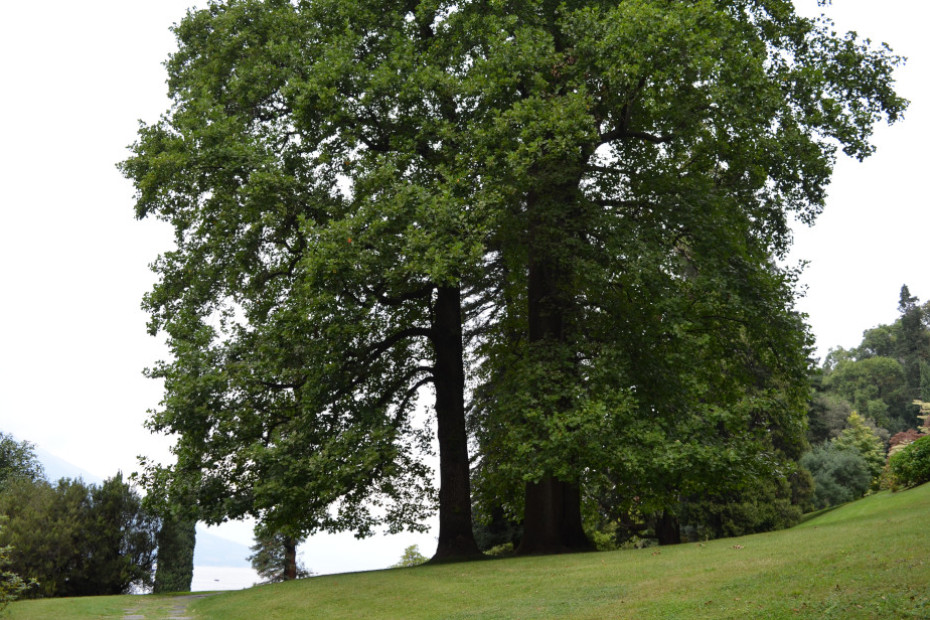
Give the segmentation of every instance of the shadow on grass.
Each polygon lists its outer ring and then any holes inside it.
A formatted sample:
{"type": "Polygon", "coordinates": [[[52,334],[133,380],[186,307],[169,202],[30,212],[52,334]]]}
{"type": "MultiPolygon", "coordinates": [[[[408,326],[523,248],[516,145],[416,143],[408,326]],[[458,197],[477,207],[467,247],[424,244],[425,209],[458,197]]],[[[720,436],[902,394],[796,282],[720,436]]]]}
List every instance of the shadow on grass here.
{"type": "Polygon", "coordinates": [[[802,524],[815,518],[824,515],[837,509],[849,503],[850,502],[845,503],[836,505],[825,508],[815,511],[807,513],[803,515],[798,523],[798,525],[802,524]]]}

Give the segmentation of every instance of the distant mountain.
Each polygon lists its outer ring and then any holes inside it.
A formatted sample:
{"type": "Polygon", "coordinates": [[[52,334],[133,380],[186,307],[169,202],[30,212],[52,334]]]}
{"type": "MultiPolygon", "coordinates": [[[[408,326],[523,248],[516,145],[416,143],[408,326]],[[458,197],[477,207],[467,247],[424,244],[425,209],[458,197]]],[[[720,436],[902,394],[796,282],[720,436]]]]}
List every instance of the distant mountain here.
{"type": "MultiPolygon", "coordinates": [[[[206,531],[205,526],[198,525],[194,557],[194,566],[225,567],[250,567],[250,562],[246,559],[251,553],[249,546],[217,536],[206,531]]],[[[63,478],[81,478],[85,483],[94,484],[101,484],[104,479],[45,450],[37,447],[33,449],[45,471],[46,479],[53,483],[63,478]]]]}
{"type": "Polygon", "coordinates": [[[37,457],[44,467],[46,479],[52,482],[56,482],[62,478],[69,478],[73,479],[80,478],[86,483],[97,484],[103,483],[104,479],[60,458],[49,452],[39,447],[35,447],[34,451],[37,457]]]}
{"type": "Polygon", "coordinates": [[[217,536],[206,531],[205,526],[198,524],[194,557],[194,566],[229,567],[250,567],[250,563],[246,558],[252,553],[248,546],[217,536]]]}

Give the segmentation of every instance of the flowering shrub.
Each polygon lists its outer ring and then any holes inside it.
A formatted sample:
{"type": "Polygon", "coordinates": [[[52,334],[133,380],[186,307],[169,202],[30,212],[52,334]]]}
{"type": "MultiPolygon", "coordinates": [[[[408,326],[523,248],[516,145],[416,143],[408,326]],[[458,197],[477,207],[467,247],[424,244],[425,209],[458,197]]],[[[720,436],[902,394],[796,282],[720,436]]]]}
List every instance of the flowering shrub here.
{"type": "Polygon", "coordinates": [[[930,436],[923,436],[908,444],[901,450],[892,455],[889,460],[889,468],[892,478],[892,489],[913,487],[930,481],[930,436]]]}
{"type": "Polygon", "coordinates": [[[923,435],[922,433],[915,429],[907,429],[909,430],[897,433],[889,439],[889,456],[893,455],[902,450],[908,445],[923,435]]]}

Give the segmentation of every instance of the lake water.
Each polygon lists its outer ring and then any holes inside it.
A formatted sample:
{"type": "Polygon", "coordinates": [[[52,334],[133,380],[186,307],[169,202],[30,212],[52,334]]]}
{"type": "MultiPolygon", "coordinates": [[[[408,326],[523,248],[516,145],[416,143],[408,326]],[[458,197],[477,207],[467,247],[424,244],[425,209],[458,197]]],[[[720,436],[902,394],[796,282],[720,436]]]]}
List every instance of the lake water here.
{"type": "Polygon", "coordinates": [[[258,583],[262,580],[251,567],[231,567],[195,566],[191,587],[191,591],[229,590],[235,590],[247,588],[258,583]]]}

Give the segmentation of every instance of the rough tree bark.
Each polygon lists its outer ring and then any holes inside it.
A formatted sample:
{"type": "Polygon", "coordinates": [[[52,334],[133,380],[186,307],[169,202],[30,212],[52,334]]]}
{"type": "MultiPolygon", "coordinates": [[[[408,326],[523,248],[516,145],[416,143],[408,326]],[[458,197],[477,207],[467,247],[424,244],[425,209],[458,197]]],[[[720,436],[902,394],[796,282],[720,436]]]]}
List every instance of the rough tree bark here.
{"type": "MultiPolygon", "coordinates": [[[[534,355],[545,355],[544,363],[552,363],[556,391],[561,389],[574,377],[565,374],[564,350],[569,341],[569,323],[574,301],[571,288],[573,251],[571,244],[573,228],[579,224],[572,205],[577,204],[578,184],[570,181],[544,194],[531,193],[527,198],[529,259],[528,264],[528,339],[534,355]]],[[[538,481],[526,483],[525,491],[524,535],[517,550],[518,554],[558,553],[588,550],[592,547],[582,527],[580,489],[576,483],[547,476],[538,481]]],[[[564,409],[573,406],[565,397],[557,399],[557,407],[564,409]]]]}
{"type": "Polygon", "coordinates": [[[439,521],[439,538],[436,552],[431,561],[435,562],[480,557],[482,553],[473,538],[469,462],[468,458],[464,398],[465,383],[463,362],[464,358],[462,324],[461,291],[456,287],[438,287],[436,296],[432,337],[435,353],[434,383],[436,395],[437,432],[440,462],[439,521]]]}
{"type": "Polygon", "coordinates": [[[666,510],[656,515],[655,532],[660,545],[668,545],[679,544],[682,543],[679,519],[674,515],[666,510]]]}
{"type": "Polygon", "coordinates": [[[291,537],[285,536],[283,541],[284,551],[284,568],[283,577],[284,581],[297,579],[297,567],[296,552],[297,540],[291,537]]]}

